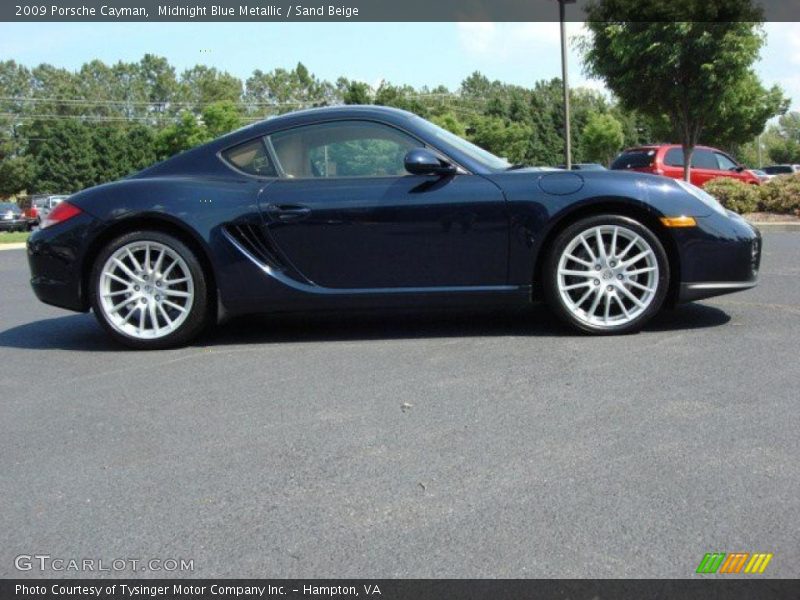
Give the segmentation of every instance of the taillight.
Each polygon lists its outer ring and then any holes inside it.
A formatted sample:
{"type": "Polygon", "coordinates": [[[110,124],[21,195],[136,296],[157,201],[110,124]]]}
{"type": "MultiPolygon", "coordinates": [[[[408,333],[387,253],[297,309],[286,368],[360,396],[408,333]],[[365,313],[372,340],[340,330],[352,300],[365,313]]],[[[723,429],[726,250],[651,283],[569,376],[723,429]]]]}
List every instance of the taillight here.
{"type": "Polygon", "coordinates": [[[40,229],[43,229],[68,220],[82,213],[81,209],[65,201],[63,201],[53,208],[46,217],[41,220],[40,229]]]}

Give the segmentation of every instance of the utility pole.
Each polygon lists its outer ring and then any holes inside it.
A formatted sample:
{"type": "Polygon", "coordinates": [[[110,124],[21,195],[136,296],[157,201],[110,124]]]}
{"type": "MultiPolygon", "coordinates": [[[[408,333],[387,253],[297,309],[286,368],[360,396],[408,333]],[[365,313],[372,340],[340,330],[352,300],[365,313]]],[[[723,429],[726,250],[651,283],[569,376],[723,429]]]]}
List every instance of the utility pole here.
{"type": "Polygon", "coordinates": [[[563,87],[563,100],[564,108],[565,164],[567,170],[571,170],[572,166],[570,119],[569,84],[568,81],[568,65],[567,44],[565,10],[565,5],[575,3],[577,0],[557,0],[559,5],[560,34],[561,40],[562,83],[563,87]]]}

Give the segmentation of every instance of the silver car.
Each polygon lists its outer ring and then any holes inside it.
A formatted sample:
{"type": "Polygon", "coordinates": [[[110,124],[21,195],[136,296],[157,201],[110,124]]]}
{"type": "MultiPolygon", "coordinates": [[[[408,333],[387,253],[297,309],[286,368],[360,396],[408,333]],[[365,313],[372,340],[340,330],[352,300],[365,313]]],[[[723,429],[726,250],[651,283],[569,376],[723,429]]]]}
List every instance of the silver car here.
{"type": "Polygon", "coordinates": [[[70,196],[66,195],[61,195],[40,195],[32,197],[32,207],[35,208],[36,220],[37,225],[48,215],[53,208],[61,202],[70,196]]]}

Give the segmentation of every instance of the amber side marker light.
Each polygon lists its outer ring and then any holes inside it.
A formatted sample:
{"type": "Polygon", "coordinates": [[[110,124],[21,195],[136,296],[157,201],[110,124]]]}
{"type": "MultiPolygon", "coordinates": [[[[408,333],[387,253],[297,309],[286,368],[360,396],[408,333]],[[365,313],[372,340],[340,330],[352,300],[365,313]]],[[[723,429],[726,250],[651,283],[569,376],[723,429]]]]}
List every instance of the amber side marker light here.
{"type": "Polygon", "coordinates": [[[688,216],[680,216],[676,217],[661,217],[660,220],[666,227],[674,228],[685,227],[693,227],[697,225],[695,218],[688,216]]]}

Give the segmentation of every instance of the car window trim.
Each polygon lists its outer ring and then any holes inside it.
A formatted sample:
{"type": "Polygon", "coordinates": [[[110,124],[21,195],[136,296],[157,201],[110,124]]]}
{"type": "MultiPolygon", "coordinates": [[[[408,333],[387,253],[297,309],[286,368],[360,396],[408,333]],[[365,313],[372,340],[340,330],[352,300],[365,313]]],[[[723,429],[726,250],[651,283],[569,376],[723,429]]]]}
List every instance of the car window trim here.
{"type": "Polygon", "coordinates": [[[248,173],[235,165],[226,159],[225,155],[228,151],[250,143],[258,139],[264,148],[267,155],[277,173],[278,169],[275,163],[263,136],[258,136],[247,140],[222,149],[215,153],[217,158],[227,167],[242,175],[259,180],[270,180],[277,179],[278,175],[267,176],[248,173]]]}
{"type": "Polygon", "coordinates": [[[394,124],[372,118],[351,118],[338,117],[320,120],[313,123],[297,124],[272,131],[237,143],[219,150],[216,155],[227,167],[245,176],[261,180],[301,181],[335,179],[340,180],[355,179],[359,180],[368,179],[390,178],[395,179],[414,175],[410,173],[404,175],[360,176],[351,176],[330,178],[324,177],[290,177],[286,176],[276,154],[270,138],[272,135],[311,125],[353,121],[374,123],[392,128],[418,141],[427,149],[434,151],[439,158],[449,162],[454,165],[460,170],[459,175],[473,175],[474,173],[452,158],[435,146],[427,142],[411,132],[394,124]],[[256,139],[260,139],[264,145],[271,160],[276,169],[278,176],[261,176],[247,173],[237,168],[226,160],[223,155],[226,151],[250,142],[256,139]]]}

